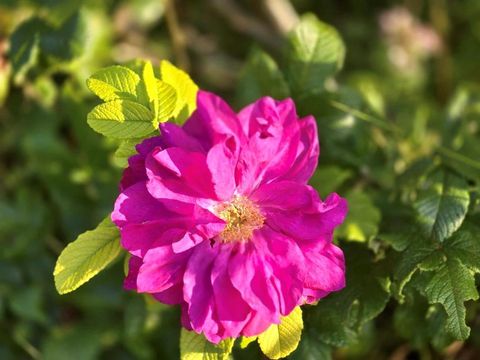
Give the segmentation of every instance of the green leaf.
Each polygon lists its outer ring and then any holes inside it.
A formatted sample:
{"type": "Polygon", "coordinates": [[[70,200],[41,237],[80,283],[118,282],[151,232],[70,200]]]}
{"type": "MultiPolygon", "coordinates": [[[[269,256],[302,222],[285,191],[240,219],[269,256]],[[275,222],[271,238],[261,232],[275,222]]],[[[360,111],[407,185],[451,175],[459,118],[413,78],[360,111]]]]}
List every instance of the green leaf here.
{"type": "Polygon", "coordinates": [[[336,347],[345,346],[356,341],[360,330],[365,323],[373,319],[383,311],[390,297],[390,281],[384,269],[384,264],[380,262],[374,262],[372,253],[359,243],[349,243],[341,247],[344,251],[346,260],[346,288],[321,300],[311,312],[311,323],[316,324],[313,330],[319,339],[329,345],[336,347]]]}
{"type": "Polygon", "coordinates": [[[327,78],[332,76],[342,67],[345,55],[345,47],[341,38],[336,29],[325,23],[319,21],[315,15],[311,14],[307,14],[302,17],[300,22],[288,37],[288,44],[286,53],[287,63],[287,78],[293,93],[299,96],[308,93],[324,89],[324,83],[327,78]]]}
{"type": "Polygon", "coordinates": [[[226,339],[222,341],[217,345],[211,343],[202,335],[192,331],[188,331],[182,328],[180,338],[180,354],[181,360],[228,360],[233,347],[234,339],[226,339]]]}
{"type": "Polygon", "coordinates": [[[42,350],[42,359],[49,360],[61,360],[65,359],[74,360],[93,360],[98,359],[102,349],[101,343],[102,333],[98,327],[94,327],[83,325],[72,324],[61,328],[54,328],[44,342],[42,350]]]}
{"type": "Polygon", "coordinates": [[[119,255],[121,249],[118,229],[111,221],[109,216],[98,225],[96,229],[83,233],[73,242],[68,245],[62,252],[57,260],[53,275],[54,275],[56,289],[60,294],[64,294],[73,291],[82,285],[87,282],[101,271],[119,255]]]}
{"type": "Polygon", "coordinates": [[[121,166],[127,166],[128,162],[128,158],[129,158],[137,153],[136,149],[136,145],[140,143],[142,139],[143,138],[134,138],[132,139],[127,139],[122,141],[117,149],[114,154],[116,162],[121,166]]]}
{"type": "Polygon", "coordinates": [[[380,211],[375,206],[370,198],[366,193],[358,191],[351,191],[345,195],[348,202],[348,206],[349,210],[348,215],[344,223],[340,226],[336,232],[336,236],[352,241],[366,242],[373,238],[378,233],[378,226],[381,218],[380,211]]]}
{"type": "Polygon", "coordinates": [[[176,103],[173,113],[177,123],[182,123],[189,117],[196,107],[196,96],[198,91],[198,87],[192,80],[188,74],[176,67],[166,60],[163,60],[160,65],[161,79],[164,82],[172,86],[175,90],[177,94],[176,103]]]}
{"type": "Polygon", "coordinates": [[[22,81],[28,71],[37,64],[40,49],[39,48],[40,37],[42,33],[49,30],[50,28],[43,20],[33,17],[20,24],[11,35],[10,40],[10,57],[14,74],[17,82],[22,81]]]}
{"type": "Polygon", "coordinates": [[[442,242],[456,231],[461,225],[467,213],[470,200],[467,182],[453,173],[441,172],[434,175],[431,179],[428,188],[419,195],[419,199],[415,202],[414,207],[417,213],[417,218],[426,236],[435,241],[442,242]]]}
{"type": "MultiPolygon", "coordinates": [[[[302,335],[301,341],[297,349],[289,357],[289,359],[296,360],[332,360],[332,347],[326,344],[317,336],[315,336],[314,331],[310,330],[306,324],[306,328],[302,335]]],[[[313,323],[311,327],[315,326],[313,323]]]]}
{"type": "Polygon", "coordinates": [[[42,50],[46,55],[51,56],[60,61],[69,61],[81,55],[85,48],[85,20],[82,12],[78,11],[68,17],[59,28],[43,33],[40,39],[40,46],[42,50]]]}
{"type": "Polygon", "coordinates": [[[255,46],[250,52],[246,63],[241,73],[237,88],[237,98],[239,103],[243,106],[250,103],[263,96],[270,96],[277,99],[282,99],[289,96],[289,91],[288,86],[281,71],[279,70],[277,65],[273,58],[265,52],[255,46]]]}
{"type": "Polygon", "coordinates": [[[47,324],[48,322],[45,312],[43,310],[43,302],[44,300],[41,287],[31,285],[31,287],[20,289],[12,294],[9,300],[11,309],[14,314],[20,318],[31,321],[37,322],[41,324],[47,324]]]}
{"type": "Polygon", "coordinates": [[[395,294],[401,301],[404,299],[403,294],[403,290],[405,286],[411,279],[413,275],[419,268],[421,264],[434,256],[436,249],[432,244],[417,236],[417,238],[412,238],[411,244],[402,254],[394,270],[395,285],[395,294]]]}
{"type": "Polygon", "coordinates": [[[470,329],[465,325],[465,318],[466,312],[464,302],[470,300],[477,300],[479,296],[475,284],[475,278],[473,272],[466,267],[457,258],[448,258],[444,265],[434,271],[436,272],[425,289],[426,296],[431,304],[438,303],[443,306],[447,314],[446,328],[456,339],[461,340],[467,339],[470,333],[470,329]]]}
{"type": "Polygon", "coordinates": [[[443,310],[438,306],[433,306],[429,305],[425,298],[420,295],[417,291],[413,290],[409,292],[408,301],[396,307],[394,315],[394,323],[395,329],[401,337],[409,340],[414,347],[419,349],[424,348],[432,341],[441,334],[446,332],[442,328],[444,327],[446,316],[443,310]]]}
{"type": "Polygon", "coordinates": [[[127,100],[115,100],[96,106],[87,116],[87,122],[97,132],[110,137],[121,139],[138,138],[143,137],[151,133],[156,129],[153,123],[153,114],[148,108],[138,103],[127,100]]]}
{"type": "Polygon", "coordinates": [[[87,86],[93,93],[106,102],[119,99],[137,101],[137,96],[138,88],[140,81],[140,77],[133,71],[128,68],[121,66],[112,66],[100,70],[94,73],[87,81],[87,86]]]}
{"type": "Polygon", "coordinates": [[[303,328],[302,312],[300,307],[297,306],[289,315],[282,318],[279,325],[275,324],[271,325],[267,330],[258,336],[258,342],[263,353],[271,359],[277,359],[285,357],[294,351],[297,347],[300,341],[303,328]]]}
{"type": "Polygon", "coordinates": [[[324,198],[334,191],[337,191],[340,186],[353,175],[351,171],[337,166],[320,166],[315,172],[309,182],[311,186],[315,187],[320,194],[322,198],[324,198]]]}
{"type": "Polygon", "coordinates": [[[155,131],[158,127],[159,122],[165,122],[173,116],[177,100],[177,93],[174,87],[156,78],[151,62],[143,61],[132,65],[136,71],[126,67],[118,66],[108,67],[97,72],[86,81],[90,90],[107,103],[96,106],[88,115],[87,121],[94,130],[106,136],[123,139],[141,139],[155,131]]]}
{"type": "Polygon", "coordinates": [[[424,286],[420,286],[419,290],[423,291],[431,304],[441,304],[447,313],[446,328],[449,333],[457,339],[462,340],[467,338],[469,334],[469,329],[465,324],[465,312],[464,301],[477,299],[478,295],[475,285],[474,273],[480,271],[480,238],[478,228],[470,224],[466,224],[440,246],[439,244],[426,241],[419,237],[407,250],[403,252],[395,272],[397,283],[397,292],[403,300],[402,292],[403,288],[410,280],[415,272],[419,271],[423,274],[430,274],[424,286]]]}
{"type": "Polygon", "coordinates": [[[37,17],[33,17],[25,21],[18,26],[12,34],[10,40],[10,55],[14,75],[16,83],[21,83],[24,79],[28,71],[37,65],[41,56],[52,57],[58,61],[69,61],[79,56],[83,53],[85,40],[84,31],[84,19],[81,12],[75,12],[58,28],[53,27],[43,20],[37,17]]]}
{"type": "Polygon", "coordinates": [[[459,260],[464,265],[476,272],[480,272],[480,228],[469,223],[467,223],[445,242],[445,251],[449,257],[453,257],[459,260]]]}

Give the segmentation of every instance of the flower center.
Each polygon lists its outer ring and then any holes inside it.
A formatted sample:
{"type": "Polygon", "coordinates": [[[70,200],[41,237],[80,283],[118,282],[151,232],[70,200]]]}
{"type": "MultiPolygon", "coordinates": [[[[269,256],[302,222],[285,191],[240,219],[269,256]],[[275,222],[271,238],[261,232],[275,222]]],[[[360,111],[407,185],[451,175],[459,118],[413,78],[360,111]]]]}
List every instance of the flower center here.
{"type": "Polygon", "coordinates": [[[247,198],[242,196],[235,196],[230,202],[224,203],[218,206],[216,212],[218,216],[226,222],[226,225],[220,236],[223,242],[240,241],[245,241],[251,238],[253,231],[261,227],[264,223],[265,218],[261,213],[257,205],[247,198]]]}

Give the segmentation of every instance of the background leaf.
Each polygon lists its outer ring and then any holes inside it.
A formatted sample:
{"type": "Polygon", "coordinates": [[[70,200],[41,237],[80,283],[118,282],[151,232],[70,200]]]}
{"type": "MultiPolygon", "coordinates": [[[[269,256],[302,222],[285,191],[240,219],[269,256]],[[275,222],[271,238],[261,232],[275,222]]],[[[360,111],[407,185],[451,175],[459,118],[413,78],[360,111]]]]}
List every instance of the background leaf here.
{"type": "Polygon", "coordinates": [[[417,217],[426,235],[436,241],[442,242],[461,226],[467,212],[470,201],[468,187],[466,181],[459,177],[450,173],[444,172],[438,174],[432,178],[427,190],[421,193],[418,200],[414,206],[417,212],[417,217]]]}
{"type": "Polygon", "coordinates": [[[468,300],[478,300],[478,293],[475,286],[475,280],[473,274],[462,264],[456,259],[448,259],[442,267],[438,268],[425,289],[427,297],[431,303],[441,303],[447,314],[446,328],[456,339],[463,340],[469,337],[470,330],[465,324],[465,309],[464,302],[468,300]]]}
{"type": "Polygon", "coordinates": [[[379,211],[373,203],[369,196],[363,192],[359,191],[350,191],[345,196],[348,202],[348,215],[345,221],[337,230],[336,235],[350,241],[358,241],[363,242],[368,241],[376,235],[378,231],[378,226],[380,222],[381,216],[379,211]]]}
{"type": "Polygon", "coordinates": [[[274,59],[265,52],[255,46],[250,52],[245,65],[242,70],[237,88],[237,98],[240,105],[244,106],[264,96],[270,96],[276,99],[280,100],[289,96],[289,89],[283,74],[278,67],[274,59]]]}
{"type": "Polygon", "coordinates": [[[311,327],[315,337],[331,346],[345,346],[352,343],[356,340],[363,325],[377,316],[385,307],[390,297],[390,281],[381,262],[374,262],[371,253],[359,244],[352,244],[342,246],[345,252],[347,275],[347,287],[341,291],[330,295],[324,299],[320,300],[316,307],[311,310],[311,323],[316,325],[311,327]],[[370,274],[366,278],[364,274],[370,274]]]}
{"type": "Polygon", "coordinates": [[[287,66],[287,78],[293,93],[298,96],[317,91],[323,91],[325,81],[328,77],[332,76],[342,67],[345,55],[345,47],[341,38],[336,29],[322,22],[314,14],[307,14],[302,16],[301,21],[289,35],[288,46],[286,50],[287,66]]]}
{"type": "Polygon", "coordinates": [[[38,60],[39,50],[39,45],[40,37],[42,33],[49,30],[49,26],[42,20],[38,18],[32,18],[27,20],[17,27],[11,37],[11,43],[10,54],[11,54],[13,70],[16,77],[20,79],[23,78],[28,70],[35,66],[38,60]]]}

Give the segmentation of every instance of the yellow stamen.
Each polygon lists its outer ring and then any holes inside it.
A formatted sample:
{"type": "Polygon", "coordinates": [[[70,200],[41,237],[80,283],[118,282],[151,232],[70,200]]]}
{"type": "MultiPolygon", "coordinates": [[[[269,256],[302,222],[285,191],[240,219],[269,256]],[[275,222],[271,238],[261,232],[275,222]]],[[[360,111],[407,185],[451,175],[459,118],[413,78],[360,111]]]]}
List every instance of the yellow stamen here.
{"type": "Polygon", "coordinates": [[[232,200],[217,207],[217,215],[226,222],[226,226],[220,236],[223,242],[240,241],[245,241],[250,239],[253,233],[253,231],[261,227],[264,223],[265,218],[261,213],[259,209],[252,201],[245,197],[241,196],[235,196],[232,200]]]}

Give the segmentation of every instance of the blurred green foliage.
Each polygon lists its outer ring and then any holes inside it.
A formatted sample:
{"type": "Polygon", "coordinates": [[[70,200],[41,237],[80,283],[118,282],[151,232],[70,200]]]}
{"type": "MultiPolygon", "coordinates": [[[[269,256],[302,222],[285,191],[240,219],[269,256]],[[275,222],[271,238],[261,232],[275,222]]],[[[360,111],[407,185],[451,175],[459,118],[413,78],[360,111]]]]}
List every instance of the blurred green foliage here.
{"type": "MultiPolygon", "coordinates": [[[[279,26],[279,15],[267,7],[268,1],[176,1],[173,7],[160,0],[106,1],[0,0],[0,300],[0,359],[175,359],[179,357],[179,310],[122,290],[123,264],[120,260],[72,295],[59,296],[55,291],[52,274],[55,260],[62,249],[82,232],[94,228],[111,210],[122,168],[113,158],[119,142],[99,136],[86,125],[87,113],[100,102],[89,94],[84,80],[103,66],[146,58],[156,63],[165,58],[186,69],[200,87],[220,93],[238,108],[263,95],[294,97],[301,115],[314,114],[320,127],[321,161],[312,183],[323,196],[334,190],[350,198],[351,215],[336,236],[347,256],[347,288],[304,310],[305,329],[299,349],[290,356],[296,359],[394,359],[480,358],[480,328],[478,303],[468,301],[478,297],[474,273],[479,272],[480,214],[480,73],[478,69],[480,38],[480,4],[477,0],[373,1],[292,0],[294,12],[287,6],[280,17],[296,20],[296,14],[310,13],[292,33],[290,24],[279,26]]],[[[244,350],[234,347],[234,359],[262,358],[256,344],[244,350]]]]}

